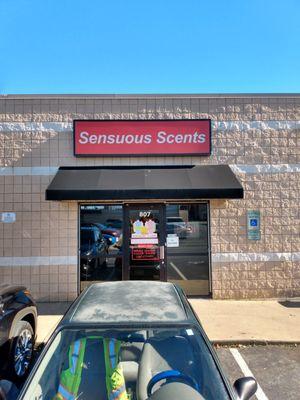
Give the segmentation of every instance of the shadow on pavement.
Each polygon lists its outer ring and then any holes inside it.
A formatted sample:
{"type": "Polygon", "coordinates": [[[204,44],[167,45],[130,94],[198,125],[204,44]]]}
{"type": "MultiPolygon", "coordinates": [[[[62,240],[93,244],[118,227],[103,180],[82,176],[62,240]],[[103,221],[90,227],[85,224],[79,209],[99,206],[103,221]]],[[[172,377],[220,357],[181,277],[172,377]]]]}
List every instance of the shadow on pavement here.
{"type": "Polygon", "coordinates": [[[289,308],[300,308],[300,300],[287,300],[285,301],[279,301],[278,303],[283,306],[289,308]]]}
{"type": "Polygon", "coordinates": [[[72,303],[73,302],[55,302],[51,303],[38,303],[37,307],[38,309],[38,315],[64,315],[72,303]]]}

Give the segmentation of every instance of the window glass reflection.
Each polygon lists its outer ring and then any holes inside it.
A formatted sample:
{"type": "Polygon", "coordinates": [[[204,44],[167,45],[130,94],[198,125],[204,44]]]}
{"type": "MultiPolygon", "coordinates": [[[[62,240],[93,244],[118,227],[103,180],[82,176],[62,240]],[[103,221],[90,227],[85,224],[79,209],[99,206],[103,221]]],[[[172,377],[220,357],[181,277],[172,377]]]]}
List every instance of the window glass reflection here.
{"type": "Polygon", "coordinates": [[[80,278],[81,290],[95,282],[122,280],[122,257],[121,250],[123,219],[122,205],[115,205],[87,204],[80,206],[80,278]]]}
{"type": "Polygon", "coordinates": [[[178,204],[167,205],[166,213],[167,217],[166,225],[167,241],[167,272],[168,280],[181,285],[187,294],[192,295],[205,295],[209,294],[209,264],[208,241],[208,211],[206,202],[199,204],[194,204],[182,205],[178,204]]]}

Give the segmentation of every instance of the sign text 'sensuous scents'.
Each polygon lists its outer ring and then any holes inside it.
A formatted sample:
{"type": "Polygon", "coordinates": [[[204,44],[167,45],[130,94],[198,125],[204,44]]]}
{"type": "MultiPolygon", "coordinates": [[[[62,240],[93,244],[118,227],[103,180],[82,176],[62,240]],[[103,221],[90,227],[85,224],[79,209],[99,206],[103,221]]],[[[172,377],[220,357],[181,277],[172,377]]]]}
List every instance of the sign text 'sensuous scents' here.
{"type": "Polygon", "coordinates": [[[130,121],[100,120],[74,120],[74,153],[76,156],[101,155],[146,155],[154,154],[169,155],[173,154],[192,155],[208,155],[211,151],[211,137],[210,120],[147,120],[140,121],[134,120],[130,121]]]}

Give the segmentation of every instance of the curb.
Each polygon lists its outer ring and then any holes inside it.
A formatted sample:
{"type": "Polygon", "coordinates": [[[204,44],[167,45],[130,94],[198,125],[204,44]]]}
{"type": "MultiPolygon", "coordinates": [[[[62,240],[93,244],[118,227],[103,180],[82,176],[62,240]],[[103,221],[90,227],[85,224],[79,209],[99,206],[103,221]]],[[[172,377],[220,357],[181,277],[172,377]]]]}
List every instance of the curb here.
{"type": "Polygon", "coordinates": [[[237,340],[231,339],[233,340],[210,340],[210,341],[214,346],[218,347],[218,346],[222,347],[231,346],[296,346],[300,345],[300,341],[286,340],[261,340],[253,339],[249,340],[247,339],[237,340]]]}

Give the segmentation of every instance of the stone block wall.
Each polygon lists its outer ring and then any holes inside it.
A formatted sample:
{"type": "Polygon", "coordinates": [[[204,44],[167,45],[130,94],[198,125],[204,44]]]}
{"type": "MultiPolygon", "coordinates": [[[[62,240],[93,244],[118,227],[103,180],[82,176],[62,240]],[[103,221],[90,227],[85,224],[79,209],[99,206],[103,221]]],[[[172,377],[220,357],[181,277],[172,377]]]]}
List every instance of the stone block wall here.
{"type": "Polygon", "coordinates": [[[72,300],[77,294],[78,203],[74,202],[45,202],[45,189],[55,174],[59,166],[156,165],[229,164],[241,181],[245,190],[245,200],[214,200],[210,201],[212,294],[216,298],[272,298],[300,296],[300,215],[299,206],[300,184],[300,97],[296,95],[262,96],[196,96],[0,96],[0,212],[16,211],[16,222],[12,224],[0,223],[0,282],[22,283],[30,287],[35,297],[41,300],[72,300]],[[208,157],[193,156],[105,157],[74,158],[73,153],[72,130],[73,119],[178,119],[183,118],[212,118],[212,154],[208,157]],[[261,241],[247,240],[246,223],[246,212],[253,209],[261,211],[261,241]]]}

